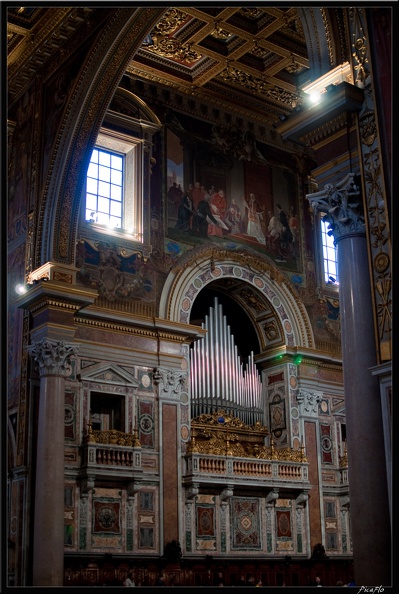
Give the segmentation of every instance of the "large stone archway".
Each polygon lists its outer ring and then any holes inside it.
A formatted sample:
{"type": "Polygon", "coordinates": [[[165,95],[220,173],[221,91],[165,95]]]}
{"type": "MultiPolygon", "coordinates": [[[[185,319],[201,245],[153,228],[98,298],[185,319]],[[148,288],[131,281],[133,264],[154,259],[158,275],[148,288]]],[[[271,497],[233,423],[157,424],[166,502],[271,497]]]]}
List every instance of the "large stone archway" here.
{"type": "Polygon", "coordinates": [[[226,279],[238,279],[243,281],[265,297],[275,312],[284,334],[284,342],[287,348],[301,347],[306,348],[314,348],[314,339],[309,318],[303,305],[295,294],[295,289],[287,278],[265,259],[248,252],[235,252],[224,249],[219,250],[212,247],[199,252],[195,250],[186,255],[183,262],[171,271],[165,283],[160,302],[159,316],[175,322],[184,323],[190,323],[190,312],[194,302],[200,291],[215,280],[226,279]]]}

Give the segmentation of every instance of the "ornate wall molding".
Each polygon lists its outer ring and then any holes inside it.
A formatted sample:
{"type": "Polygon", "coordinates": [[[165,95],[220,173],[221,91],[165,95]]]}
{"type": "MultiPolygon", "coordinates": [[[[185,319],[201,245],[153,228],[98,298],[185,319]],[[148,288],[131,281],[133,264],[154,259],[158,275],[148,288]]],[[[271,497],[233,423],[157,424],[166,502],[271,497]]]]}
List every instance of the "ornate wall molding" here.
{"type": "Polygon", "coordinates": [[[349,21],[351,36],[353,40],[353,68],[356,73],[355,84],[364,90],[365,101],[359,116],[358,124],[363,167],[363,180],[365,191],[364,203],[367,211],[368,237],[372,266],[372,278],[374,282],[374,308],[378,332],[377,339],[379,346],[377,354],[380,363],[391,359],[392,301],[391,256],[391,242],[386,188],[385,184],[381,142],[375,106],[376,102],[374,87],[373,74],[371,69],[372,59],[370,52],[370,46],[367,39],[366,18],[362,8],[351,8],[349,21]]]}

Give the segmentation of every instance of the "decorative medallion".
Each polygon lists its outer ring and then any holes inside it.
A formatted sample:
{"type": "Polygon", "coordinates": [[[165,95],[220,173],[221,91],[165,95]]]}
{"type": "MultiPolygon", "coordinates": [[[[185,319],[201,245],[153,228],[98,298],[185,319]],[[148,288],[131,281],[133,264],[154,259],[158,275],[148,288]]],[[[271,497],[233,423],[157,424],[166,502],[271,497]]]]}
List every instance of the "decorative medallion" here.
{"type": "Polygon", "coordinates": [[[147,434],[151,433],[154,427],[154,422],[152,418],[152,417],[147,414],[145,414],[141,416],[140,421],[140,428],[143,433],[147,434]]]}
{"type": "Polygon", "coordinates": [[[149,387],[151,383],[150,377],[146,374],[144,374],[141,379],[141,382],[144,387],[149,387]]]}
{"type": "Polygon", "coordinates": [[[264,283],[263,280],[257,277],[254,280],[255,285],[261,289],[264,287],[264,283]]]}
{"type": "Polygon", "coordinates": [[[182,425],[181,428],[181,439],[186,442],[189,436],[189,429],[187,425],[182,425]]]}
{"type": "Polygon", "coordinates": [[[64,421],[66,425],[70,425],[73,423],[74,419],[74,410],[72,406],[68,404],[66,404],[65,407],[65,414],[64,421]]]}
{"type": "Polygon", "coordinates": [[[377,254],[375,258],[374,259],[374,267],[377,272],[381,274],[385,272],[388,268],[390,264],[390,260],[389,256],[385,253],[381,252],[381,253],[377,254]]]}
{"type": "Polygon", "coordinates": [[[330,452],[332,448],[332,444],[331,439],[327,436],[323,436],[321,443],[322,447],[322,449],[326,452],[330,452]]]}
{"type": "Polygon", "coordinates": [[[284,326],[287,333],[291,333],[292,332],[292,328],[291,323],[287,320],[284,321],[284,326]]]}

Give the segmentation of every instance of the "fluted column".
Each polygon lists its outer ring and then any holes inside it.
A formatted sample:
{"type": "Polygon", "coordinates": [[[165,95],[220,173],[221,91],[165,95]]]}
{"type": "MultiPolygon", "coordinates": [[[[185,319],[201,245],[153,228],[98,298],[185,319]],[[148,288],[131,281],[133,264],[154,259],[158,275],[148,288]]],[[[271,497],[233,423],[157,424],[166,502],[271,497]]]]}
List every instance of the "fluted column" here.
{"type": "Polygon", "coordinates": [[[325,213],[332,229],[338,252],[339,295],[340,301],[343,369],[347,432],[347,442],[355,580],[358,585],[380,585],[387,586],[391,584],[390,561],[390,526],[382,414],[378,379],[373,376],[371,369],[377,364],[377,357],[365,225],[359,188],[355,185],[354,174],[350,174],[336,186],[328,184],[323,191],[307,196],[313,210],[325,213]]]}
{"type": "Polygon", "coordinates": [[[44,339],[28,347],[29,352],[38,366],[40,377],[40,392],[37,437],[36,478],[34,520],[33,565],[33,586],[63,586],[64,546],[64,457],[65,377],[70,373],[70,356],[76,353],[78,347],[66,344],[62,341],[44,339]]]}

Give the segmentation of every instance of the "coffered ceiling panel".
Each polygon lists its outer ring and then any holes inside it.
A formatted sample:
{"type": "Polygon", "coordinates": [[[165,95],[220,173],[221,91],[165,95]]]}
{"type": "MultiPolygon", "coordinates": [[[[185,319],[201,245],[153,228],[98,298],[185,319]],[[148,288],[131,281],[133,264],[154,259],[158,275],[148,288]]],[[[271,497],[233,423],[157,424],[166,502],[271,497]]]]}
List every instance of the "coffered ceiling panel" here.
{"type": "MultiPolygon", "coordinates": [[[[297,7],[281,6],[250,7],[233,5],[229,6],[182,6],[166,8],[158,22],[147,34],[127,69],[128,76],[139,79],[152,80],[201,99],[223,104],[229,103],[233,108],[249,111],[271,124],[281,115],[287,115],[297,106],[300,85],[308,81],[310,68],[304,34],[297,7]]],[[[103,21],[111,7],[102,8],[90,3],[86,6],[52,6],[49,10],[42,6],[8,7],[7,12],[9,95],[11,99],[21,93],[38,73],[43,73],[48,63],[68,47],[68,43],[79,33],[103,21]]]]}

